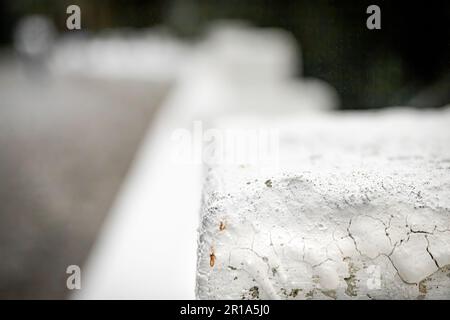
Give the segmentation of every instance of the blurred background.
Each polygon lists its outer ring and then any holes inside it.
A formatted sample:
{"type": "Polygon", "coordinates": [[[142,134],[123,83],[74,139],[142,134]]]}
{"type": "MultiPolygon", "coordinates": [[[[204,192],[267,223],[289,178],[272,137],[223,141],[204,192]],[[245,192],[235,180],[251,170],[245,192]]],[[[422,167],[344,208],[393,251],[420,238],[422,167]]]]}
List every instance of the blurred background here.
{"type": "Polygon", "coordinates": [[[26,15],[39,13],[45,15],[52,21],[60,32],[65,30],[66,9],[69,4],[79,4],[83,13],[82,32],[93,33],[110,28],[142,28],[162,26],[180,36],[193,38],[201,36],[208,24],[215,19],[236,19],[249,21],[258,26],[279,27],[290,31],[301,44],[303,49],[304,73],[327,81],[337,89],[342,99],[342,108],[374,108],[397,104],[406,104],[421,107],[438,107],[449,98],[448,87],[449,55],[450,21],[450,4],[446,0],[421,1],[413,4],[407,1],[375,1],[382,9],[382,29],[373,33],[365,27],[366,9],[373,1],[360,0],[356,1],[321,0],[315,1],[227,1],[189,0],[155,1],[133,0],[128,1],[112,0],[97,1],[19,0],[15,1],[3,1],[0,8],[1,16],[0,42],[6,47],[11,44],[17,22],[26,15]]]}
{"type": "Polygon", "coordinates": [[[421,108],[438,108],[450,103],[450,1],[347,1],[329,0],[301,1],[169,0],[165,1],[121,0],[14,0],[0,1],[0,298],[66,298],[68,294],[65,284],[67,264],[83,265],[132,162],[141,141],[163,102],[177,81],[177,75],[190,48],[203,39],[212,22],[227,20],[245,21],[256,27],[281,28],[289,34],[298,47],[298,70],[291,71],[300,76],[317,78],[329,84],[339,96],[338,109],[374,109],[400,105],[421,108]],[[66,7],[76,3],[81,9],[81,30],[68,31],[66,27],[66,7]],[[367,30],[366,25],[366,9],[371,3],[381,7],[381,30],[367,30]]]}

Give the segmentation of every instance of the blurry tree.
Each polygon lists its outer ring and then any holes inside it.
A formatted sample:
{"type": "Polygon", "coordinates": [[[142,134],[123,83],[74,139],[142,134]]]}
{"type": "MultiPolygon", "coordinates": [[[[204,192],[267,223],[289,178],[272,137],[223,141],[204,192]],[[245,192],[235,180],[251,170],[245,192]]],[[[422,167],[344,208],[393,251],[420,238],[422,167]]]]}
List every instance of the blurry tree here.
{"type": "Polygon", "coordinates": [[[412,2],[404,0],[389,1],[385,0],[370,1],[326,0],[305,1],[247,0],[157,0],[153,1],[131,0],[12,0],[0,2],[1,19],[0,40],[3,44],[11,42],[13,28],[18,19],[25,14],[40,13],[50,16],[61,31],[65,28],[65,8],[70,4],[78,4],[82,9],[82,26],[85,31],[94,32],[105,28],[130,27],[135,28],[164,25],[181,35],[189,37],[201,35],[210,21],[217,19],[231,19],[248,20],[259,26],[275,26],[290,30],[302,45],[304,75],[317,77],[329,82],[337,89],[341,97],[343,108],[373,108],[392,105],[407,104],[423,107],[436,107],[450,102],[450,23],[450,0],[435,0],[412,2]],[[367,30],[366,25],[366,8],[375,2],[381,9],[381,30],[367,30]]]}

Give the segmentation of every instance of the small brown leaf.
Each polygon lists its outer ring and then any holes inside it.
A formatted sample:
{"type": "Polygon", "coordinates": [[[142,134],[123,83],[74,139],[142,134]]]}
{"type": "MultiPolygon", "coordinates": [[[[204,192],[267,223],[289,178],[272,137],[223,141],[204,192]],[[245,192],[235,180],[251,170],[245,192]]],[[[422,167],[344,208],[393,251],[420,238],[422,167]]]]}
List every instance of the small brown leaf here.
{"type": "Polygon", "coordinates": [[[214,267],[216,257],[215,257],[214,253],[211,253],[210,256],[210,267],[214,267]]]}

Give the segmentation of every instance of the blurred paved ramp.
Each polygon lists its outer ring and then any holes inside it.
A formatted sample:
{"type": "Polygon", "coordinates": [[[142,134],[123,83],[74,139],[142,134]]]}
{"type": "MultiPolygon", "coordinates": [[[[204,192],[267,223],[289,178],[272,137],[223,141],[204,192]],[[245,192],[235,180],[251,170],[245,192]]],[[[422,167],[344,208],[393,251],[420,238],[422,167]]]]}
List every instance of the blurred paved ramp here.
{"type": "Polygon", "coordinates": [[[111,205],[155,110],[167,90],[167,84],[128,80],[92,80],[51,76],[39,71],[27,69],[11,56],[1,56],[0,61],[0,298],[65,298],[69,292],[66,288],[66,267],[72,263],[82,266],[102,222],[111,205]]]}

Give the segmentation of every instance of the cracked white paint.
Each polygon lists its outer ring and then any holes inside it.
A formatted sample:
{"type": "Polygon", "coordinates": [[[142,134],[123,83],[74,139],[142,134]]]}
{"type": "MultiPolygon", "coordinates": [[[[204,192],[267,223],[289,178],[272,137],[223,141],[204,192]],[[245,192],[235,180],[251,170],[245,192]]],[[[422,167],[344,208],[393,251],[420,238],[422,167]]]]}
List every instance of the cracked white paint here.
{"type": "Polygon", "coordinates": [[[441,232],[436,230],[434,233],[426,236],[428,240],[430,253],[431,251],[438,266],[444,266],[450,264],[450,231],[445,231],[441,232]]]}
{"type": "Polygon", "coordinates": [[[237,118],[218,124],[227,127],[280,127],[279,166],[270,168],[244,164],[210,166],[207,171],[203,200],[198,252],[197,297],[204,299],[278,298],[285,299],[411,299],[450,298],[450,125],[450,108],[428,112],[399,109],[377,113],[326,114],[265,120],[237,118]],[[216,257],[211,267],[211,253],[216,257]]]}
{"type": "Polygon", "coordinates": [[[376,258],[379,254],[389,254],[392,248],[389,238],[386,234],[385,229],[386,227],[383,221],[373,218],[370,216],[360,215],[352,219],[349,228],[349,234],[354,239],[355,245],[361,254],[365,255],[372,259],[376,258]]]}
{"type": "Polygon", "coordinates": [[[427,250],[428,243],[424,235],[420,234],[411,234],[407,240],[405,241],[395,249],[391,257],[393,264],[394,264],[403,280],[409,283],[417,283],[439,269],[430,255],[427,250]]]}

